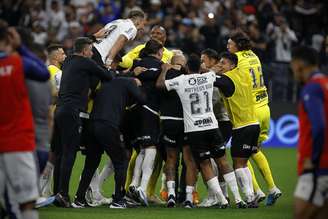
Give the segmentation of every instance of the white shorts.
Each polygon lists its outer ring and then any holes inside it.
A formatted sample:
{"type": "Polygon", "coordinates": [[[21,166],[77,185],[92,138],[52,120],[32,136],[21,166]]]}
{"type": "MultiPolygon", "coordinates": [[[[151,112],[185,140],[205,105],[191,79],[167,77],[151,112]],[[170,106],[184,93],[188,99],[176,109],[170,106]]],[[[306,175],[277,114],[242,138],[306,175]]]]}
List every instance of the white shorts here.
{"type": "Polygon", "coordinates": [[[0,153],[0,197],[4,197],[5,190],[8,196],[8,201],[12,204],[21,204],[36,200],[39,196],[38,181],[38,177],[35,159],[32,152],[14,152],[10,153],[0,153]]]}
{"type": "Polygon", "coordinates": [[[299,177],[297,185],[295,191],[294,195],[295,197],[311,203],[319,207],[323,206],[326,200],[328,200],[328,175],[314,176],[313,173],[304,173],[299,177]]]}

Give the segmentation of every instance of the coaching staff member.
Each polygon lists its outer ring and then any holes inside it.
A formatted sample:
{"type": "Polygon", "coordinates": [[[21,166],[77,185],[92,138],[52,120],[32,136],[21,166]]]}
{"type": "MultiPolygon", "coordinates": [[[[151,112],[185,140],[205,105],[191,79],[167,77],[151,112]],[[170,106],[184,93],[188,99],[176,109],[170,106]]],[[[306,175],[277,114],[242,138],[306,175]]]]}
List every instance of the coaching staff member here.
{"type": "Polygon", "coordinates": [[[131,78],[117,77],[111,81],[102,83],[101,87],[96,96],[93,109],[91,113],[91,120],[90,131],[92,138],[92,142],[91,147],[87,147],[86,152],[86,158],[84,168],[75,201],[72,205],[75,208],[85,207],[86,203],[85,198],[85,193],[96,170],[99,165],[103,151],[106,151],[113,163],[115,175],[115,195],[113,195],[113,201],[109,208],[125,208],[126,206],[123,198],[125,194],[124,189],[128,161],[125,150],[121,142],[120,137],[121,136],[120,129],[124,112],[126,107],[136,102],[140,104],[145,104],[146,100],[146,95],[137,87],[141,85],[140,80],[131,78]]]}
{"type": "Polygon", "coordinates": [[[58,98],[57,107],[55,113],[55,130],[58,135],[56,137],[58,142],[55,151],[56,155],[55,170],[55,183],[54,190],[57,194],[55,204],[62,207],[70,207],[69,195],[69,182],[78,147],[79,147],[81,128],[81,117],[88,117],[86,110],[91,77],[95,75],[102,80],[112,80],[112,73],[101,67],[94,61],[91,58],[93,54],[92,49],[92,42],[89,38],[81,37],[75,41],[72,55],[67,58],[63,64],[62,71],[63,73],[58,98]]]}

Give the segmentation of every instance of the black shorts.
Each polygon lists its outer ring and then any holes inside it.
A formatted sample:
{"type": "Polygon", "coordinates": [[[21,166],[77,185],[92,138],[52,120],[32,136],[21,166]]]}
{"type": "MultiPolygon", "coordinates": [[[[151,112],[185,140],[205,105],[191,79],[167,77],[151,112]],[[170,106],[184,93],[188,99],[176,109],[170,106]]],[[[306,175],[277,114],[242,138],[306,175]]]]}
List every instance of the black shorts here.
{"type": "Polygon", "coordinates": [[[210,130],[191,132],[187,133],[187,140],[191,148],[194,157],[196,161],[200,161],[211,158],[212,157],[219,158],[225,155],[225,144],[222,136],[219,130],[220,129],[212,129],[210,130]]]}
{"type": "Polygon", "coordinates": [[[147,109],[142,106],[137,106],[136,110],[136,114],[138,122],[137,127],[137,136],[138,144],[141,146],[139,147],[157,146],[159,141],[159,116],[147,109]]]}
{"type": "Polygon", "coordinates": [[[251,154],[256,152],[258,147],[258,145],[257,147],[260,130],[260,129],[259,125],[251,125],[238,129],[236,129],[232,131],[231,152],[232,157],[248,158],[252,155],[251,154]]]}
{"type": "Polygon", "coordinates": [[[186,144],[184,130],[184,124],[183,120],[174,120],[169,119],[165,120],[161,120],[161,125],[160,144],[165,148],[178,148],[185,145],[186,144]]]}
{"type": "Polygon", "coordinates": [[[225,142],[228,142],[231,137],[232,133],[232,123],[229,121],[218,121],[219,127],[219,129],[222,134],[223,138],[225,142]]]}
{"type": "Polygon", "coordinates": [[[120,129],[122,133],[124,141],[125,146],[127,149],[131,149],[133,148],[137,149],[138,148],[137,139],[137,131],[138,127],[137,126],[139,123],[138,117],[135,110],[135,107],[133,108],[125,111],[123,118],[120,129]]]}

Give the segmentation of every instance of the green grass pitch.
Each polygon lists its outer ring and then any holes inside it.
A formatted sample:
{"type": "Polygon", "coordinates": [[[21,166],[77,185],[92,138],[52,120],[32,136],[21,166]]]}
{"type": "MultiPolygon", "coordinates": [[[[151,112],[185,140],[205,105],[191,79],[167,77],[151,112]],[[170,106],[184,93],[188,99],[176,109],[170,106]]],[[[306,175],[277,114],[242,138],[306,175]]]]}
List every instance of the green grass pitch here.
{"type": "MultiPolygon", "coordinates": [[[[77,209],[66,209],[51,207],[40,209],[40,219],[107,219],[111,218],[116,219],[122,218],[131,219],[149,219],[176,218],[180,219],[203,218],[209,219],[213,218],[232,219],[277,219],[292,218],[292,211],[293,193],[297,178],[296,173],[296,149],[266,148],[262,151],[264,151],[269,161],[274,177],[276,183],[283,193],[283,195],[278,201],[275,206],[267,207],[262,203],[258,209],[237,209],[234,207],[226,209],[210,208],[206,208],[184,209],[179,207],[172,209],[168,209],[163,206],[151,206],[147,208],[134,208],[122,210],[114,209],[109,209],[107,205],[95,208],[77,209]]],[[[71,198],[75,194],[84,162],[84,157],[79,155],[76,160],[72,175],[70,188],[71,198]]],[[[113,177],[109,180],[107,180],[103,188],[105,196],[110,197],[113,190],[113,177]]],[[[201,179],[198,179],[198,189],[202,198],[206,195],[206,190],[201,179]]],[[[263,191],[266,191],[267,189],[262,177],[253,164],[260,185],[263,191]]],[[[103,155],[102,166],[107,158],[103,155]]],[[[159,179],[157,186],[159,191],[160,184],[159,179]]]]}

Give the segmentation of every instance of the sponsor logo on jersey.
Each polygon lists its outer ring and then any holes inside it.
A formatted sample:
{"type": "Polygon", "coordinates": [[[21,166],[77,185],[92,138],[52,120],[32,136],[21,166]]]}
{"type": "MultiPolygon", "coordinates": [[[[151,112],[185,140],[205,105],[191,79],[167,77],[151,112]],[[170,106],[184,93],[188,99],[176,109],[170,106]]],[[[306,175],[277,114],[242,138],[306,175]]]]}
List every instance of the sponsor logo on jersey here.
{"type": "Polygon", "coordinates": [[[197,82],[195,78],[190,78],[188,81],[189,84],[191,85],[195,85],[196,83],[197,82]]]}
{"type": "Polygon", "coordinates": [[[252,146],[245,144],[242,146],[242,149],[246,150],[250,150],[252,147],[252,146]]]}
{"type": "Polygon", "coordinates": [[[0,67],[0,75],[1,77],[10,76],[12,73],[13,67],[12,65],[8,65],[6,66],[0,67]]]}
{"type": "Polygon", "coordinates": [[[194,123],[195,126],[199,126],[211,124],[213,123],[213,121],[211,117],[207,117],[209,118],[199,119],[201,120],[196,120],[194,123]]]}
{"type": "Polygon", "coordinates": [[[197,84],[200,85],[207,83],[207,78],[205,77],[197,77],[197,84]]]}

